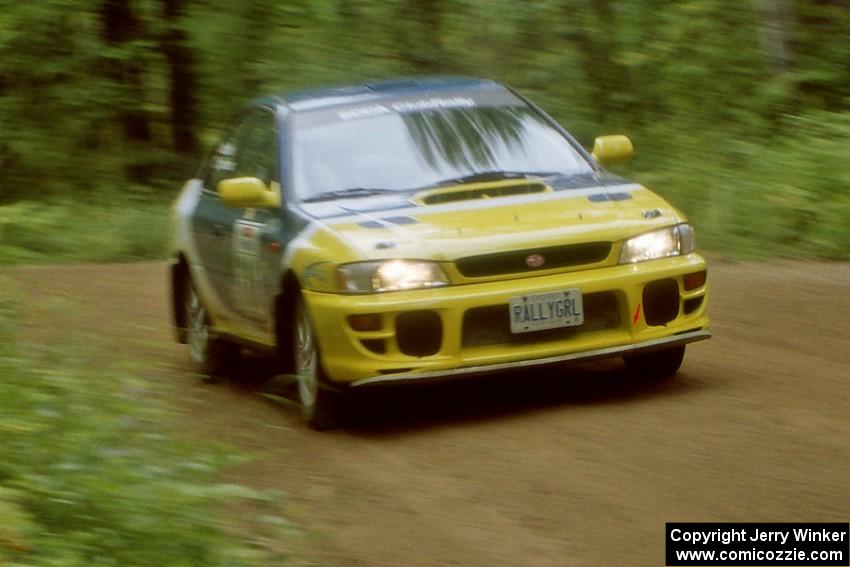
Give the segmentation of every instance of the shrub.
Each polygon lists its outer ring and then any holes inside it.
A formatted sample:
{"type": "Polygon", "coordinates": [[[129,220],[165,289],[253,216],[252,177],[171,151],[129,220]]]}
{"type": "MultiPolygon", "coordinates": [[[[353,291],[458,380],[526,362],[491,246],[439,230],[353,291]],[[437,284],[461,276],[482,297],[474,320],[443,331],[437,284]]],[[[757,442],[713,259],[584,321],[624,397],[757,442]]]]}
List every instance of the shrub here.
{"type": "Polygon", "coordinates": [[[166,255],[169,214],[167,199],[151,196],[136,190],[125,196],[106,193],[82,199],[52,197],[42,200],[21,201],[0,207],[0,264],[78,262],[133,261],[162,258],[166,255]]]}
{"type": "Polygon", "coordinates": [[[845,164],[850,143],[850,113],[819,112],[785,119],[778,131],[761,138],[735,131],[717,131],[683,130],[664,125],[637,141],[637,160],[629,170],[632,176],[666,197],[685,212],[697,227],[697,236],[704,248],[738,257],[767,256],[802,256],[820,258],[846,258],[850,249],[850,226],[846,221],[850,213],[850,174],[845,164]]]}
{"type": "Polygon", "coordinates": [[[233,538],[215,513],[235,499],[262,497],[241,486],[220,484],[215,481],[222,468],[233,462],[233,456],[178,440],[167,426],[170,415],[162,392],[136,373],[97,366],[88,352],[80,347],[57,350],[24,345],[13,339],[9,304],[0,304],[0,471],[0,564],[52,566],[197,566],[269,564],[264,551],[233,538]]]}

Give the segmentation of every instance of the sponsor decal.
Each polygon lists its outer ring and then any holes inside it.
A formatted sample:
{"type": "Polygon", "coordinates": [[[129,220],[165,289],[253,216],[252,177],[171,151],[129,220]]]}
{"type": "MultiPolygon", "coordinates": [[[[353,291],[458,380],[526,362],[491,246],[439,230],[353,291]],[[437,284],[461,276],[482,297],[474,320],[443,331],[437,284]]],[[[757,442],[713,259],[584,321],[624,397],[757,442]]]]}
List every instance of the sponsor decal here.
{"type": "Polygon", "coordinates": [[[639,303],[633,316],[632,323],[634,327],[637,323],[639,319],[641,312],[641,304],[639,303]]]}
{"type": "Polygon", "coordinates": [[[265,315],[262,309],[265,283],[265,273],[262,261],[260,236],[263,224],[240,219],[234,222],[233,243],[233,266],[234,274],[231,293],[238,310],[253,317],[261,318],[265,315]]]}
{"type": "Polygon", "coordinates": [[[477,106],[473,98],[457,96],[446,98],[434,98],[422,99],[414,101],[408,101],[396,102],[391,105],[394,110],[401,112],[427,110],[446,108],[471,108],[477,106]]]}
{"type": "Polygon", "coordinates": [[[388,105],[382,104],[372,104],[343,110],[336,114],[341,120],[349,120],[382,115],[394,112],[405,112],[452,108],[471,108],[476,106],[475,100],[468,97],[457,96],[453,97],[434,97],[415,100],[394,102],[388,105]]]}
{"type": "Polygon", "coordinates": [[[344,110],[337,113],[338,117],[343,120],[349,120],[385,114],[392,112],[385,106],[380,104],[375,104],[373,105],[363,106],[351,109],[344,110]]]}

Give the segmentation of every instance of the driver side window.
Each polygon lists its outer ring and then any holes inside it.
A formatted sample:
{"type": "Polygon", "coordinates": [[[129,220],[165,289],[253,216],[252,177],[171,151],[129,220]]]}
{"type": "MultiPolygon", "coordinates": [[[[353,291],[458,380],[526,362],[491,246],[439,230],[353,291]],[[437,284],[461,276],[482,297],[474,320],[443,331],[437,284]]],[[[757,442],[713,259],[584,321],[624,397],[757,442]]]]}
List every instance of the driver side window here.
{"type": "Polygon", "coordinates": [[[248,116],[240,129],[240,134],[237,146],[235,169],[232,177],[256,177],[260,179],[267,185],[273,182],[279,182],[277,170],[276,139],[276,130],[274,116],[269,110],[258,110],[248,116]]]}
{"type": "Polygon", "coordinates": [[[216,191],[221,180],[237,177],[257,177],[267,185],[273,182],[279,182],[277,162],[277,132],[274,115],[267,109],[252,110],[218,147],[212,157],[204,185],[207,190],[216,191]]]}

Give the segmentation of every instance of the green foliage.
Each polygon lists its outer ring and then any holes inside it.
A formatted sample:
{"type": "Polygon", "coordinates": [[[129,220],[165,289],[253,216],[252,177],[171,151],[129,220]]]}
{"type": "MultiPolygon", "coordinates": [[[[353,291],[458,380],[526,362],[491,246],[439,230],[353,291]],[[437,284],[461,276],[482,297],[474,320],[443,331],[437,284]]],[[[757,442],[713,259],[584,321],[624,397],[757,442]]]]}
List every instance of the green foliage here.
{"type": "MultiPolygon", "coordinates": [[[[215,481],[222,468],[235,462],[232,456],[177,440],[166,425],[170,418],[164,393],[140,371],[103,363],[104,353],[77,347],[57,351],[17,343],[11,334],[12,322],[7,303],[0,303],[0,455],[0,564],[12,566],[130,566],[265,565],[276,559],[259,547],[251,546],[228,534],[216,511],[238,500],[269,498],[240,486],[220,484],[215,481]]],[[[277,538],[287,535],[275,527],[277,538]]]]}
{"type": "Polygon", "coordinates": [[[631,176],[658,191],[687,213],[696,226],[701,244],[706,248],[744,257],[758,257],[782,255],[827,258],[845,258],[850,247],[850,226],[844,221],[850,213],[850,170],[846,167],[847,149],[850,145],[850,113],[813,112],[802,116],[787,118],[781,130],[788,134],[767,140],[736,138],[730,133],[721,131],[687,132],[658,130],[649,136],[654,140],[638,140],[638,148],[647,147],[628,172],[631,176]]]}
{"type": "Polygon", "coordinates": [[[77,199],[67,196],[56,196],[41,200],[24,200],[8,205],[0,205],[0,264],[126,261],[164,258],[167,248],[169,209],[167,195],[151,195],[142,190],[128,192],[126,197],[108,193],[77,199]]]}
{"type": "MultiPolygon", "coordinates": [[[[597,134],[623,132],[637,140],[638,159],[632,169],[648,176],[657,190],[674,195],[688,212],[696,212],[708,244],[736,254],[751,244],[762,253],[810,253],[846,256],[843,223],[832,227],[833,213],[807,213],[813,196],[844,211],[839,174],[809,164],[831,160],[847,120],[832,121],[850,111],[850,11],[842,2],[814,0],[756,0],[752,2],[687,0],[548,0],[520,3],[503,0],[248,0],[109,0],[45,0],[37,2],[5,2],[0,20],[0,158],[0,203],[58,197],[49,204],[60,223],[72,203],[105,193],[128,194],[140,185],[171,195],[196,167],[203,145],[208,147],[247,101],[262,93],[404,75],[455,73],[488,76],[514,86],[550,112],[588,146],[597,134]],[[687,188],[713,186],[710,193],[687,188]]],[[[79,258],[112,259],[150,256],[155,246],[89,245],[78,249],[104,251],[79,258]]],[[[0,258],[38,256],[15,235],[3,245],[0,258]]]]}

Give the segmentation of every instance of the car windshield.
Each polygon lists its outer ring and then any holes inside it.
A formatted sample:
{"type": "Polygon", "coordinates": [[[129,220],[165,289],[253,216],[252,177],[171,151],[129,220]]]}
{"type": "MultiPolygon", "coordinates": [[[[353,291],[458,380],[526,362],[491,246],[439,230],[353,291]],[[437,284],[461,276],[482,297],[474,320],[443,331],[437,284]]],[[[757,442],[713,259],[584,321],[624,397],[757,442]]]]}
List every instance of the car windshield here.
{"type": "Polygon", "coordinates": [[[296,112],[293,153],[293,176],[296,194],[300,200],[327,200],[385,194],[388,190],[397,191],[425,188],[441,184],[499,177],[499,172],[506,172],[507,176],[530,175],[577,174],[593,171],[591,166],[561,133],[530,107],[516,105],[433,108],[403,112],[391,111],[381,104],[346,111],[318,111],[296,112]]]}

